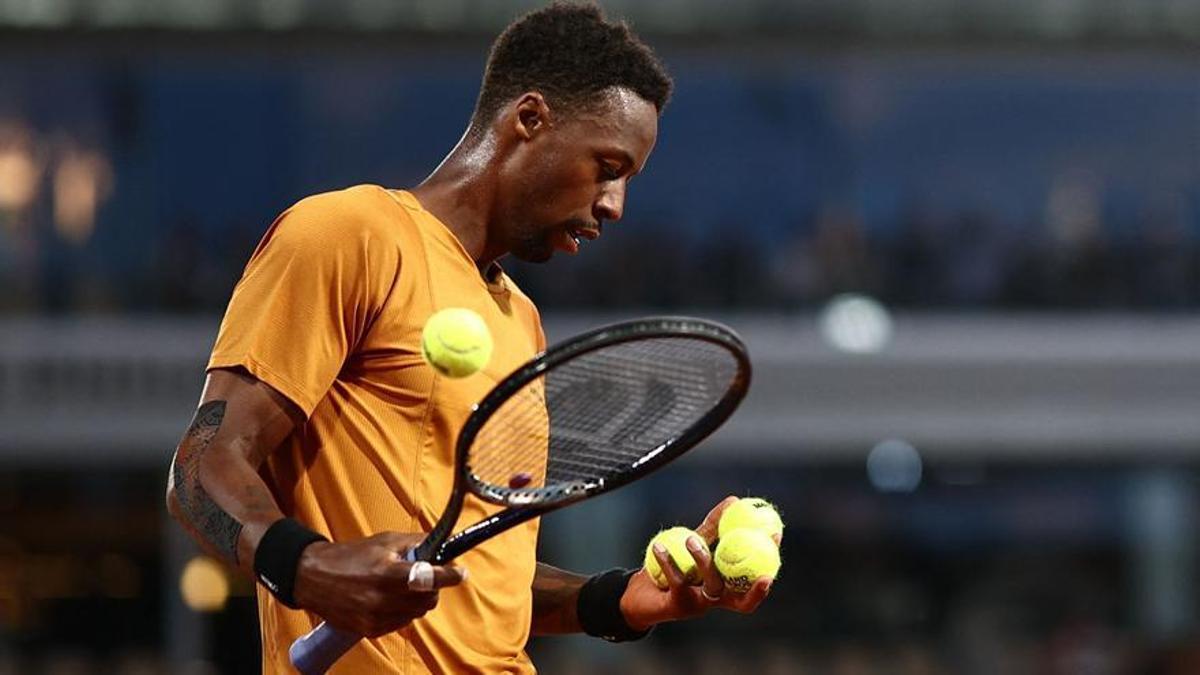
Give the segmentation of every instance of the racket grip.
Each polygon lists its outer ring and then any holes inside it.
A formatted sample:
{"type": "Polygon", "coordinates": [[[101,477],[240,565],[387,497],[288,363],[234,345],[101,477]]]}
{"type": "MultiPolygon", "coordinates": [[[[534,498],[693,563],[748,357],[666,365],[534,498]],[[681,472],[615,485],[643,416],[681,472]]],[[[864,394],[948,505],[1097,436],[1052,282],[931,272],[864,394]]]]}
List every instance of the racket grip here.
{"type": "Polygon", "coordinates": [[[291,662],[302,675],[323,675],[342,656],[360,641],[360,636],[337,629],[323,622],[310,632],[295,641],[288,650],[291,662]]]}
{"type": "MultiPolygon", "coordinates": [[[[294,642],[289,649],[289,658],[292,664],[303,675],[323,675],[339,659],[361,640],[360,636],[337,629],[323,622],[314,629],[294,642]]],[[[409,562],[415,562],[418,558],[418,550],[422,547],[415,547],[405,552],[404,559],[409,562]]]]}

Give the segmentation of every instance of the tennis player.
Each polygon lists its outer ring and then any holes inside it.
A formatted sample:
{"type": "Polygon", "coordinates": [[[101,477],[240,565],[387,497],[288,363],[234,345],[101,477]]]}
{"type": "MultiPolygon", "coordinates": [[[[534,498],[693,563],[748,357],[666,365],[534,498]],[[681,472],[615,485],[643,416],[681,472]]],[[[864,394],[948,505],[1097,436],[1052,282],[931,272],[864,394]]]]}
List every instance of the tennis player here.
{"type": "MultiPolygon", "coordinates": [[[[365,185],[303,199],[281,215],[263,236],[232,295],[210,358],[200,405],[175,454],[168,487],[168,508],[203,548],[257,579],[264,672],[289,672],[288,646],[322,620],[366,637],[333,670],[348,673],[534,673],[524,648],[530,635],[584,632],[613,641],[639,639],[657,623],[701,615],[714,606],[749,613],[767,596],[769,582],[762,578],[748,594],[727,594],[709,556],[694,548],[704,584],[689,586],[664,554],[659,556],[672,585],[660,591],[643,571],[614,570],[588,577],[536,562],[537,520],[523,524],[461,556],[455,565],[410,564],[401,558],[435,524],[453,483],[454,441],[472,406],[501,378],[546,347],[536,308],[496,263],[507,253],[526,261],[546,261],[557,251],[575,255],[580,240],[600,237],[603,223],[620,219],[630,179],[643,168],[656,140],[658,119],[673,86],[659,59],[623,24],[610,22],[592,5],[556,4],[519,18],[498,37],[491,50],[477,106],[464,137],[429,177],[409,192],[365,185]],[[439,377],[422,360],[419,337],[426,318],[443,307],[469,307],[484,318],[495,339],[494,356],[482,374],[458,380],[439,377]]],[[[500,509],[470,497],[462,521],[470,523],[500,509]]],[[[725,500],[710,512],[698,531],[711,542],[725,500]]]]}

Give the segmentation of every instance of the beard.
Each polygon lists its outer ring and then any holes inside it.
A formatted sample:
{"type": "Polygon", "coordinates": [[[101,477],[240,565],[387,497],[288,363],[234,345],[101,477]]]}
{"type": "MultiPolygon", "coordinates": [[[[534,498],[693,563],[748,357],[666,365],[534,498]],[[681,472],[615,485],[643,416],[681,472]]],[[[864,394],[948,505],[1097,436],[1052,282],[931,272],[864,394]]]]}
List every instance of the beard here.
{"type": "Polygon", "coordinates": [[[548,261],[554,253],[554,248],[550,240],[553,228],[541,229],[529,227],[516,234],[509,245],[509,251],[512,256],[524,262],[535,263],[543,263],[548,261]]]}
{"type": "Polygon", "coordinates": [[[509,250],[512,255],[519,260],[532,263],[543,263],[549,261],[556,249],[552,239],[564,232],[592,227],[592,223],[579,218],[574,218],[548,227],[539,228],[535,226],[529,226],[520,230],[511,240],[509,250]]]}

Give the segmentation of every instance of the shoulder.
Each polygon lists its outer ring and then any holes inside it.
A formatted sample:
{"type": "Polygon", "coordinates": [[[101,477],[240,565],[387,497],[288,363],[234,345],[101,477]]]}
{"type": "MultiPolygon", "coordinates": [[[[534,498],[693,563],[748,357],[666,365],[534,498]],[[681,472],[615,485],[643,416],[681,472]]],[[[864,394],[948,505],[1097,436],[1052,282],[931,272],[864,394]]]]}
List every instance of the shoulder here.
{"type": "Polygon", "coordinates": [[[376,259],[382,263],[395,263],[415,228],[411,214],[396,201],[386,189],[373,185],[360,185],[344,189],[317,194],[298,201],[279,215],[260,242],[256,255],[270,249],[292,252],[298,256],[319,258],[348,256],[376,259]]]}
{"type": "Polygon", "coordinates": [[[278,216],[261,239],[251,259],[251,268],[300,264],[316,272],[326,269],[333,270],[354,266],[391,278],[399,267],[405,245],[405,232],[412,231],[411,216],[393,200],[385,189],[371,184],[313,195],[298,201],[278,216]]]}
{"type": "Polygon", "coordinates": [[[316,194],[300,200],[284,212],[280,219],[295,223],[298,228],[306,227],[323,232],[326,236],[351,235],[367,235],[373,237],[398,238],[412,219],[408,211],[399,204],[388,190],[376,185],[363,184],[339,190],[316,194]]]}

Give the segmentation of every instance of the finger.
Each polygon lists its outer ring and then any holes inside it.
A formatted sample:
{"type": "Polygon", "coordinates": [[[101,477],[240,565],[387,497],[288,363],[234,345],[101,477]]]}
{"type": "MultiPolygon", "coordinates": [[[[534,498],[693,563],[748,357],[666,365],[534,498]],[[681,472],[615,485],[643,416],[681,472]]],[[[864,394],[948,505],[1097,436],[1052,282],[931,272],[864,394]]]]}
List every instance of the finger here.
{"type": "Polygon", "coordinates": [[[653,551],[655,557],[659,564],[662,571],[668,582],[668,587],[674,589],[688,585],[682,572],[668,553],[666,548],[659,544],[654,544],[653,551]]]}
{"type": "Polygon", "coordinates": [[[416,561],[409,566],[407,577],[407,587],[410,591],[425,592],[430,592],[435,590],[434,581],[435,577],[435,573],[433,565],[426,561],[416,561]]]}
{"type": "Polygon", "coordinates": [[[413,609],[422,613],[426,613],[433,610],[437,606],[440,595],[436,592],[417,595],[413,605],[413,609]]]}
{"type": "Polygon", "coordinates": [[[421,604],[418,606],[425,612],[429,612],[436,608],[438,605],[440,594],[435,592],[426,594],[421,599],[421,604]]]}
{"type": "Polygon", "coordinates": [[[697,537],[689,537],[686,543],[689,551],[696,562],[700,575],[705,599],[710,601],[719,600],[724,592],[724,582],[715,566],[714,562],[708,549],[697,537]]]}
{"type": "Polygon", "coordinates": [[[710,546],[717,539],[719,522],[724,510],[738,500],[738,497],[732,495],[727,497],[717,504],[707,515],[701,524],[696,528],[696,532],[701,535],[710,546]]]}
{"type": "Polygon", "coordinates": [[[464,582],[468,579],[468,570],[464,567],[453,565],[447,565],[443,566],[433,566],[433,587],[439,589],[458,585],[464,582]]]}
{"type": "Polygon", "coordinates": [[[437,605],[438,593],[410,595],[411,600],[377,621],[383,630],[375,629],[377,634],[395,631],[400,629],[417,619],[432,611],[437,605]]]}
{"type": "Polygon", "coordinates": [[[440,594],[435,592],[427,593],[411,593],[394,596],[392,605],[389,609],[384,619],[390,623],[394,623],[406,620],[410,620],[433,610],[438,604],[440,594]]]}
{"type": "Polygon", "coordinates": [[[428,592],[442,588],[460,584],[468,578],[467,568],[453,565],[437,566],[424,561],[413,562],[400,561],[387,566],[382,572],[393,592],[428,592]]]}

